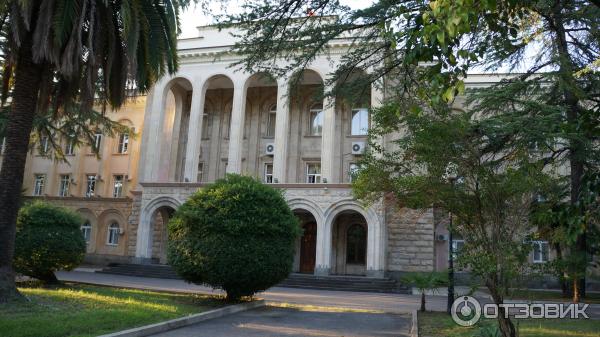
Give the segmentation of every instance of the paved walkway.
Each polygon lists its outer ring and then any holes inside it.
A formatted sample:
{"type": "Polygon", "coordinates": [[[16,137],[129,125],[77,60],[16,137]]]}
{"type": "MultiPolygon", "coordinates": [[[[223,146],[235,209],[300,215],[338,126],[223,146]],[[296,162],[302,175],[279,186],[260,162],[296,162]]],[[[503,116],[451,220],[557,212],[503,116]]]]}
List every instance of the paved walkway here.
{"type": "MultiPolygon", "coordinates": [[[[392,313],[407,313],[420,307],[420,295],[387,294],[360,292],[333,291],[274,287],[258,295],[268,301],[307,305],[340,307],[361,309],[376,310],[392,313]]],[[[212,294],[222,294],[222,292],[213,290],[210,288],[187,283],[181,280],[162,279],[103,274],[80,271],[57,272],[57,276],[60,280],[121,287],[176,292],[212,294]]],[[[427,296],[427,310],[444,311],[446,307],[446,298],[438,296],[427,296]]]]}
{"type": "Polygon", "coordinates": [[[352,337],[408,337],[411,321],[410,315],[371,313],[312,311],[306,311],[288,308],[270,307],[264,307],[204,322],[152,336],[169,337],[227,337],[231,336],[248,337],[303,337],[308,336],[331,337],[337,336],[352,337]]]}

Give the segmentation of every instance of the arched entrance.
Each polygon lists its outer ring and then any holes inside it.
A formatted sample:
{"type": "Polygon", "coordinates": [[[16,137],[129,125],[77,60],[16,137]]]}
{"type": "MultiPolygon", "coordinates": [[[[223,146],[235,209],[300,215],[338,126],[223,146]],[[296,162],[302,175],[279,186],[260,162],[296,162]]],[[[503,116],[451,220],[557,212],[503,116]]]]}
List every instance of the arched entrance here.
{"type": "Polygon", "coordinates": [[[332,274],[355,275],[366,275],[367,259],[368,226],[366,220],[360,213],[350,210],[342,212],[335,217],[332,229],[332,241],[333,245],[332,254],[332,274]]]}
{"type": "Polygon", "coordinates": [[[315,217],[310,212],[303,210],[295,210],[294,213],[299,220],[303,232],[297,243],[296,252],[296,260],[294,266],[294,271],[302,273],[313,274],[315,269],[316,261],[317,235],[317,225],[315,217]]]}
{"type": "Polygon", "coordinates": [[[155,210],[151,217],[151,227],[152,253],[151,257],[153,263],[167,264],[167,248],[168,236],[167,225],[172,216],[175,211],[174,209],[168,206],[162,206],[155,210]]]}

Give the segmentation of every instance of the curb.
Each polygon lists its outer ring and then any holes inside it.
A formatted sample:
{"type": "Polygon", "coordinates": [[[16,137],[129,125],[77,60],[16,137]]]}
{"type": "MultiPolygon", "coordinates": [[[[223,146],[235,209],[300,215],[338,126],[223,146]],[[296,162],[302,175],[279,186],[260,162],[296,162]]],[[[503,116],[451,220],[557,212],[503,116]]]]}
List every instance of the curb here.
{"type": "Polygon", "coordinates": [[[418,315],[417,310],[413,310],[411,314],[412,316],[412,324],[410,332],[410,336],[413,337],[417,337],[419,336],[418,325],[418,315]]]}
{"type": "Polygon", "coordinates": [[[226,307],[213,310],[175,319],[135,328],[98,336],[101,337],[140,337],[147,336],[180,328],[198,323],[204,321],[221,317],[232,314],[257,308],[265,306],[265,300],[258,300],[251,302],[227,306],[226,307]]]}

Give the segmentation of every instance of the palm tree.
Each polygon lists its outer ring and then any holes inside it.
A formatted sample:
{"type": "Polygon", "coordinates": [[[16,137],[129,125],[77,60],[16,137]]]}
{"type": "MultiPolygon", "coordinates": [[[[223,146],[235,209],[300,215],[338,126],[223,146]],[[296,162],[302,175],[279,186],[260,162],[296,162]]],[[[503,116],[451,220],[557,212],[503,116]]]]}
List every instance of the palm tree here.
{"type": "Polygon", "coordinates": [[[12,264],[13,257],[16,219],[29,139],[35,115],[40,112],[53,111],[53,118],[67,119],[83,111],[90,111],[94,102],[118,108],[125,102],[127,89],[134,88],[141,92],[148,90],[156,80],[165,74],[177,72],[176,41],[179,11],[188,4],[188,0],[6,0],[0,7],[0,33],[6,37],[4,71],[2,76],[4,87],[3,104],[9,91],[11,99],[11,106],[6,127],[6,146],[0,173],[0,303],[20,296],[15,286],[12,264]]]}
{"type": "Polygon", "coordinates": [[[409,284],[418,289],[421,295],[421,300],[420,309],[421,313],[426,311],[426,290],[435,291],[438,287],[442,287],[447,285],[447,274],[439,272],[423,272],[421,273],[415,273],[409,274],[402,279],[402,283],[409,284]]]}

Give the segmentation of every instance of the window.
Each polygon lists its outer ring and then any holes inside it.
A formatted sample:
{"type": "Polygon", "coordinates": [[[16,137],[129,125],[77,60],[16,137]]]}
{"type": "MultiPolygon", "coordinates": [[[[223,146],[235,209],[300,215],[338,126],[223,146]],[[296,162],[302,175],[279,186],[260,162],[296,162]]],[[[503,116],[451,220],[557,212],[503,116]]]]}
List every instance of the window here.
{"type": "Polygon", "coordinates": [[[114,198],[118,198],[122,197],[123,187],[124,176],[122,175],[114,175],[113,192],[113,196],[114,198]]]}
{"type": "Polygon", "coordinates": [[[197,182],[202,182],[203,178],[203,162],[199,162],[198,165],[197,182]]]}
{"type": "Polygon", "coordinates": [[[110,245],[118,245],[119,238],[120,232],[119,224],[115,222],[114,222],[109,225],[108,230],[107,244],[110,245]]]}
{"type": "Polygon", "coordinates": [[[210,133],[209,135],[210,129],[210,124],[209,126],[210,120],[209,115],[206,111],[203,113],[202,122],[202,131],[201,138],[204,139],[209,139],[210,137],[210,133]]]}
{"type": "Polygon", "coordinates": [[[309,134],[313,136],[319,136],[322,134],[323,120],[323,110],[321,104],[317,104],[312,106],[310,110],[309,130],[309,134]]]}
{"type": "Polygon", "coordinates": [[[351,183],[358,172],[359,168],[359,165],[356,163],[350,163],[348,172],[349,176],[349,180],[351,183]]]}
{"type": "Polygon", "coordinates": [[[81,229],[83,236],[85,240],[86,244],[89,244],[91,237],[91,224],[87,219],[83,225],[82,225],[80,229],[81,229]]]}
{"type": "Polygon", "coordinates": [[[464,240],[460,239],[456,239],[452,240],[452,245],[453,259],[456,259],[460,252],[464,246],[465,243],[464,240]]]}
{"type": "Polygon", "coordinates": [[[46,176],[43,174],[36,174],[34,180],[34,184],[33,195],[36,196],[40,196],[43,194],[44,190],[45,180],[46,176]]]}
{"type": "Polygon", "coordinates": [[[364,226],[360,224],[353,224],[348,228],[347,235],[347,250],[346,263],[351,264],[365,264],[366,258],[367,234],[366,230],[364,226]]]}
{"type": "Polygon", "coordinates": [[[98,132],[96,132],[96,133],[94,136],[94,140],[93,149],[97,150],[99,153],[101,145],[102,141],[102,133],[98,132]]]}
{"type": "Polygon", "coordinates": [[[225,121],[224,125],[226,129],[224,130],[223,131],[224,136],[225,138],[229,138],[230,136],[231,122],[232,116],[232,112],[230,109],[225,115],[225,121]]]}
{"type": "Polygon", "coordinates": [[[62,197],[68,197],[69,195],[70,181],[70,175],[60,175],[59,188],[58,196],[62,197]]]}
{"type": "Polygon", "coordinates": [[[129,134],[127,133],[123,133],[119,135],[119,142],[117,152],[120,154],[124,154],[128,153],[129,138],[129,134]]]}
{"type": "Polygon", "coordinates": [[[274,137],[275,133],[276,117],[276,105],[273,105],[268,113],[267,119],[267,123],[266,136],[269,137],[274,137]]]}
{"type": "Polygon", "coordinates": [[[548,242],[546,241],[532,241],[533,247],[533,262],[536,263],[544,263],[548,261],[548,242]]]}
{"type": "Polygon", "coordinates": [[[273,183],[273,164],[271,163],[265,163],[264,172],[264,180],[263,178],[264,183],[273,183]]]}
{"type": "Polygon", "coordinates": [[[67,141],[65,145],[64,155],[70,156],[74,155],[75,150],[75,146],[74,141],[67,141]]]}
{"type": "Polygon", "coordinates": [[[39,149],[39,155],[41,155],[43,156],[48,154],[49,148],[49,138],[46,136],[42,136],[40,140],[39,149]]]}
{"type": "Polygon", "coordinates": [[[96,175],[87,175],[86,178],[86,189],[85,196],[89,198],[89,197],[93,197],[95,193],[96,181],[96,175]]]}
{"type": "Polygon", "coordinates": [[[352,109],[351,130],[351,135],[367,135],[368,130],[369,126],[369,113],[367,108],[352,109]]]}
{"type": "Polygon", "coordinates": [[[321,181],[321,167],[320,163],[310,163],[308,164],[307,165],[307,173],[306,182],[309,183],[320,183],[321,181]]]}

